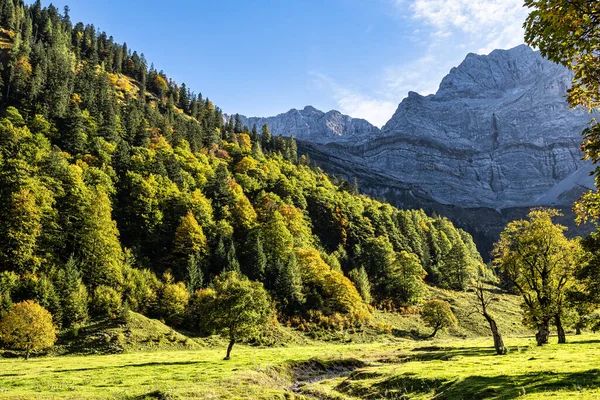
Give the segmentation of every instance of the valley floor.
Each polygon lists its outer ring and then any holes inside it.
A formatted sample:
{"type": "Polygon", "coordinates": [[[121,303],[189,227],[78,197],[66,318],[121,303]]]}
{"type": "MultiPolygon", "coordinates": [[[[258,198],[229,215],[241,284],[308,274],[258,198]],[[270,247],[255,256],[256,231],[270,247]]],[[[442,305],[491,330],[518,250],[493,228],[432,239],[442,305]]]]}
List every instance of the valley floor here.
{"type": "Polygon", "coordinates": [[[232,361],[223,361],[224,349],[210,348],[197,350],[142,352],[113,355],[44,357],[24,361],[20,359],[0,359],[0,397],[13,399],[48,398],[94,399],[98,398],[163,399],[195,398],[206,399],[380,399],[432,399],[493,399],[600,398],[600,370],[597,363],[600,358],[600,335],[568,336],[569,343],[565,345],[552,344],[542,348],[535,347],[533,338],[506,338],[510,351],[507,356],[495,356],[490,338],[403,340],[394,343],[340,344],[323,343],[298,346],[264,348],[241,346],[234,348],[232,361]]]}

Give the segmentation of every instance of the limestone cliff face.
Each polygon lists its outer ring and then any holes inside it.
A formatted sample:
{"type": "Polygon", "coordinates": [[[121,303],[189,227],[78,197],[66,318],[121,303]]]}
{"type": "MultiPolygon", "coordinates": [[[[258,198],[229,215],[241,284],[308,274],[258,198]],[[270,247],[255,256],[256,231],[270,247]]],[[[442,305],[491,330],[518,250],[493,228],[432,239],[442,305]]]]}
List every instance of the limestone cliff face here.
{"type": "Polygon", "coordinates": [[[594,185],[587,173],[592,169],[589,163],[582,161],[580,149],[581,133],[591,117],[582,111],[568,109],[565,97],[572,75],[564,68],[542,58],[538,53],[523,45],[507,51],[497,50],[486,56],[470,55],[444,78],[437,93],[424,97],[412,92],[402,101],[393,117],[382,129],[383,138],[371,142],[362,148],[353,149],[352,153],[396,179],[417,186],[439,202],[464,207],[490,207],[499,209],[517,206],[564,204],[572,200],[568,192],[594,185]]]}
{"type": "Polygon", "coordinates": [[[363,119],[353,118],[334,110],[325,113],[311,106],[307,106],[301,110],[293,109],[285,113],[266,118],[241,116],[242,122],[251,128],[255,123],[259,130],[263,125],[268,124],[273,135],[293,136],[300,140],[306,140],[315,143],[347,142],[358,143],[375,137],[380,133],[379,129],[363,119]]]}

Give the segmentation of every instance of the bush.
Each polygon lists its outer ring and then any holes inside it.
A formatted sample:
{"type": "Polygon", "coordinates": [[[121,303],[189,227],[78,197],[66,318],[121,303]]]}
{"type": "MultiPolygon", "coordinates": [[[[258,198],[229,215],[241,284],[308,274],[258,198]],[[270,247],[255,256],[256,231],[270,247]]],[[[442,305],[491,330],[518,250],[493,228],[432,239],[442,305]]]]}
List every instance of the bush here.
{"type": "Polygon", "coordinates": [[[168,323],[176,325],[181,324],[184,314],[189,303],[190,295],[184,283],[180,282],[175,284],[173,283],[166,284],[163,288],[160,303],[160,314],[168,323]]]}
{"type": "Polygon", "coordinates": [[[122,308],[122,299],[121,294],[111,287],[103,285],[100,285],[95,289],[91,306],[93,314],[97,317],[109,317],[113,319],[117,318],[121,314],[122,308]]]}
{"type": "Polygon", "coordinates": [[[158,299],[158,294],[162,284],[155,274],[149,270],[145,269],[138,269],[127,266],[124,269],[124,301],[129,304],[132,310],[147,315],[152,310],[157,307],[158,299]]]}
{"type": "Polygon", "coordinates": [[[437,332],[442,329],[455,328],[457,324],[457,319],[452,311],[448,302],[441,300],[430,300],[424,304],[421,313],[421,317],[427,326],[431,327],[434,330],[430,337],[434,337],[437,332]]]}
{"type": "Polygon", "coordinates": [[[56,340],[56,329],[53,324],[52,315],[44,308],[35,302],[30,300],[15,304],[0,322],[0,340],[7,345],[13,348],[25,351],[25,358],[28,359],[31,353],[45,350],[51,348],[54,344],[56,340]]]}

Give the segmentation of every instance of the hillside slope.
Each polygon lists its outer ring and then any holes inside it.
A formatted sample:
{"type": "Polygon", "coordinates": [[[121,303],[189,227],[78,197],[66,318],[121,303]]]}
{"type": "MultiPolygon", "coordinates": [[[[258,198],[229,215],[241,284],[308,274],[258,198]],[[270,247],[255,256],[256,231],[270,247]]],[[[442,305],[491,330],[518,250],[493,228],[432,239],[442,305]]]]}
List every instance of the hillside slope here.
{"type": "MultiPolygon", "coordinates": [[[[90,25],[74,24],[53,6],[25,5],[22,1],[0,0],[0,6],[9,11],[0,14],[0,21],[12,42],[4,48],[0,106],[0,220],[0,289],[2,314],[15,302],[32,299],[47,307],[60,327],[77,326],[93,319],[118,316],[125,308],[164,321],[169,325],[201,332],[203,323],[196,304],[201,292],[218,275],[229,271],[259,282],[269,291],[280,321],[313,329],[354,327],[372,320],[369,304],[390,303],[403,308],[419,303],[424,293],[424,281],[449,289],[464,290],[483,264],[470,236],[444,218],[427,216],[423,211],[400,210],[360,194],[351,184],[333,181],[318,168],[309,167],[307,158],[298,158],[296,140],[272,136],[266,128],[260,135],[238,121],[225,124],[222,113],[213,103],[150,67],[144,57],[90,25]]],[[[210,326],[200,333],[211,334],[210,326]]]]}

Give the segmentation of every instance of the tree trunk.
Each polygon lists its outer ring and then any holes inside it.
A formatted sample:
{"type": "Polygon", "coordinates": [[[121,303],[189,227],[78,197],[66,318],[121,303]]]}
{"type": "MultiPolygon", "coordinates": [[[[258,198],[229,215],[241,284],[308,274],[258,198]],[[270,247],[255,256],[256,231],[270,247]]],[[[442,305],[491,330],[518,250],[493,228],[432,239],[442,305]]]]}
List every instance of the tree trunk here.
{"type": "Polygon", "coordinates": [[[582,331],[581,332],[581,328],[582,327],[578,326],[576,328],[576,335],[581,335],[582,331]]]}
{"type": "Polygon", "coordinates": [[[502,336],[499,331],[496,323],[494,319],[490,315],[486,313],[484,316],[487,320],[490,326],[492,333],[494,341],[494,345],[497,355],[507,355],[507,349],[503,341],[502,336]]]}
{"type": "Polygon", "coordinates": [[[555,324],[557,329],[558,341],[559,344],[565,344],[566,342],[566,336],[562,323],[560,316],[561,315],[557,315],[555,318],[555,324]]]}
{"type": "Polygon", "coordinates": [[[230,354],[233,347],[235,343],[235,339],[231,338],[227,349],[227,353],[225,358],[223,359],[226,360],[230,360],[230,354]]]}
{"type": "Polygon", "coordinates": [[[433,332],[429,337],[429,338],[433,338],[436,334],[439,329],[438,327],[435,327],[433,332]]]}
{"type": "Polygon", "coordinates": [[[541,322],[543,323],[538,324],[538,332],[536,333],[536,337],[537,345],[540,346],[545,345],[543,344],[548,344],[549,338],[549,320],[545,320],[541,322]]]}

